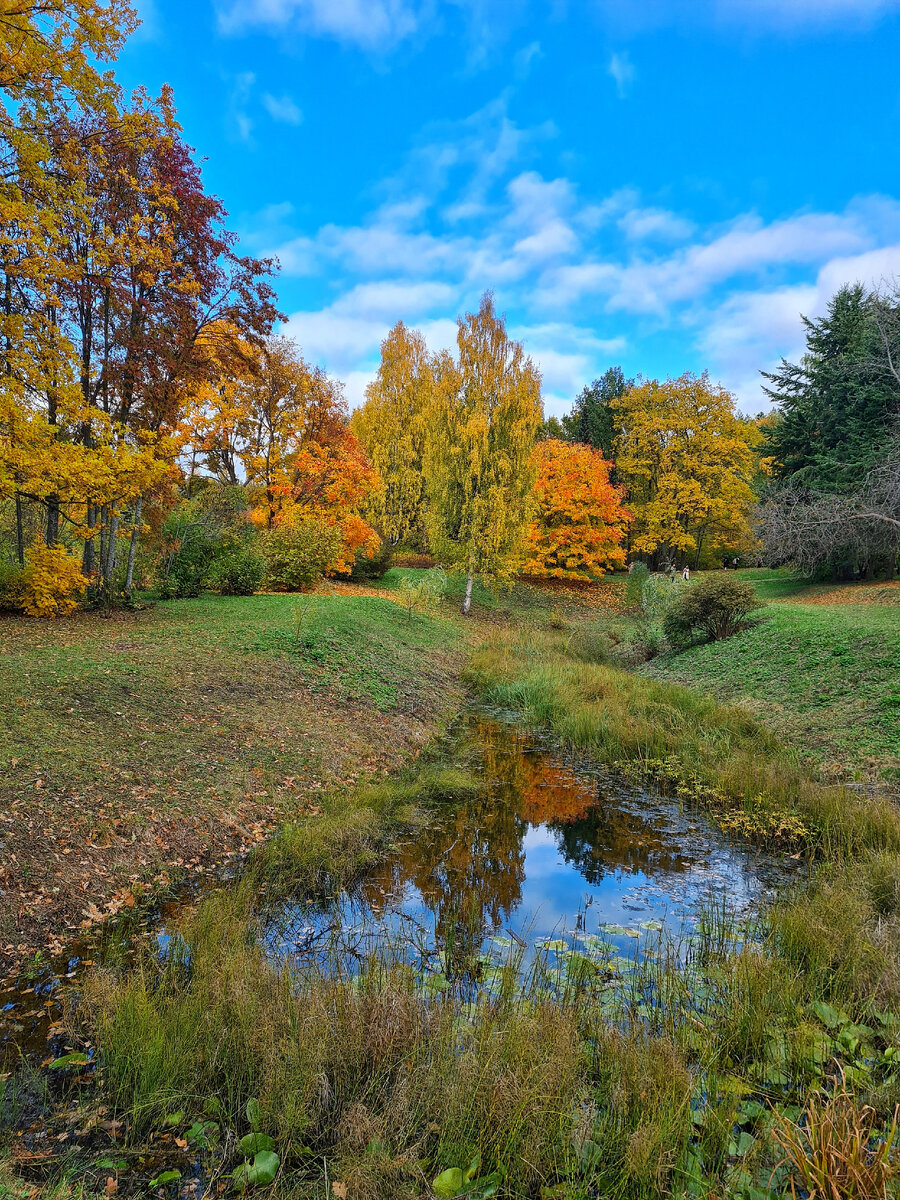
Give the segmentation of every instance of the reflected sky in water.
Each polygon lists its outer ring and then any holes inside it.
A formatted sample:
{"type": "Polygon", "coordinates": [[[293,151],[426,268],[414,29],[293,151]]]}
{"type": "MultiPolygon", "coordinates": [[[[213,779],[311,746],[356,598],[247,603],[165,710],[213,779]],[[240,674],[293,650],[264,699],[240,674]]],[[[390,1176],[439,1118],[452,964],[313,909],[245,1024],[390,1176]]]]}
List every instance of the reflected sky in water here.
{"type": "Polygon", "coordinates": [[[729,840],[699,814],[683,811],[677,801],[643,790],[615,772],[560,755],[514,725],[476,715],[464,735],[483,785],[478,793],[462,803],[448,803],[425,832],[405,842],[351,894],[325,909],[299,900],[283,907],[268,924],[264,943],[272,956],[301,966],[325,955],[353,963],[388,944],[407,961],[431,970],[437,958],[446,969],[483,951],[491,938],[511,936],[531,948],[543,939],[599,934],[621,954],[633,956],[662,927],[676,935],[689,933],[702,909],[712,901],[742,914],[765,897],[784,876],[783,864],[729,840]]]}

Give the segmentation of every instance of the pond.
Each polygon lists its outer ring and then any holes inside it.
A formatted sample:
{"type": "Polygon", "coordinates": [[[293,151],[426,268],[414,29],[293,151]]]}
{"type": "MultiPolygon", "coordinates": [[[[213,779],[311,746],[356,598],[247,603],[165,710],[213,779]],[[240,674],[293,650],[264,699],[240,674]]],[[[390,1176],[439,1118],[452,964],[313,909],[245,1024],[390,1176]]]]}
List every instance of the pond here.
{"type": "Polygon", "coordinates": [[[423,980],[442,987],[457,983],[465,993],[497,983],[501,962],[513,957],[522,975],[540,958],[545,966],[575,952],[614,967],[655,951],[663,940],[688,947],[709,910],[736,921],[758,910],[787,876],[785,862],[730,840],[699,813],[686,811],[678,801],[638,786],[620,773],[568,755],[498,714],[471,713],[460,737],[482,786],[469,798],[445,807],[423,833],[404,842],[351,892],[324,906],[297,899],[281,906],[267,921],[263,941],[270,958],[303,969],[356,972],[373,958],[400,960],[419,971],[423,980]]]}
{"type": "MultiPolygon", "coordinates": [[[[512,958],[522,979],[537,964],[559,970],[574,952],[620,975],[638,958],[655,953],[662,941],[687,948],[709,910],[738,920],[757,911],[799,867],[728,839],[700,814],[687,810],[676,800],[639,786],[620,773],[566,753],[538,734],[526,732],[507,714],[472,711],[463,720],[455,752],[469,759],[480,786],[465,799],[439,805],[424,831],[406,839],[352,891],[324,903],[295,899],[268,913],[262,940],[271,960],[297,969],[355,974],[373,959],[401,962],[416,970],[426,988],[457,988],[464,997],[497,986],[501,965],[512,958]]],[[[60,994],[66,986],[77,988],[84,972],[109,955],[126,964],[149,937],[163,954],[185,908],[198,900],[196,885],[180,896],[102,933],[98,941],[77,943],[35,972],[0,984],[0,1073],[14,1069],[22,1055],[38,1063],[62,1048],[60,994]]]]}

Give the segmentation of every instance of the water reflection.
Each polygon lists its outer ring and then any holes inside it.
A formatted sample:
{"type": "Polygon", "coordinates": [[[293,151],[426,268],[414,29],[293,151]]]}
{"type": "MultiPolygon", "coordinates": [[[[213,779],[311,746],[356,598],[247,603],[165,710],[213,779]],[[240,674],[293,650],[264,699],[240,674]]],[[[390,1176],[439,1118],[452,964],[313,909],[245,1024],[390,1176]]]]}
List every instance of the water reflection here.
{"type": "Polygon", "coordinates": [[[336,907],[312,913],[308,906],[288,906],[270,925],[266,943],[274,956],[300,961],[327,948],[358,960],[387,943],[400,948],[406,961],[453,976],[485,950],[487,939],[502,934],[530,947],[549,937],[600,934],[620,952],[634,953],[642,930],[666,927],[676,932],[687,930],[705,904],[725,898],[736,911],[747,910],[779,877],[781,869],[772,860],[730,843],[701,817],[682,812],[677,802],[640,790],[616,773],[563,758],[510,724],[481,717],[473,721],[467,735],[484,785],[476,796],[439,814],[425,834],[402,845],[394,856],[367,878],[356,895],[342,897],[336,907]]]}

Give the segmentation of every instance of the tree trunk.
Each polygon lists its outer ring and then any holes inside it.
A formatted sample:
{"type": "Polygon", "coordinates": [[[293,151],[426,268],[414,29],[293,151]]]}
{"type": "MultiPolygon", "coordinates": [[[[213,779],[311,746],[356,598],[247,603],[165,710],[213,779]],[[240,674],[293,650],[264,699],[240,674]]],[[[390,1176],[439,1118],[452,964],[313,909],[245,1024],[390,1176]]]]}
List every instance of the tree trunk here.
{"type": "Polygon", "coordinates": [[[59,532],[59,522],[60,508],[59,497],[54,495],[47,498],[47,513],[45,539],[47,546],[53,546],[58,542],[59,532]]]}
{"type": "MultiPolygon", "coordinates": [[[[82,567],[82,573],[89,578],[94,571],[95,551],[95,542],[93,534],[85,540],[83,552],[82,567]]],[[[97,513],[96,506],[89,502],[87,505],[86,522],[88,528],[92,530],[96,527],[97,513]]]]}
{"type": "Polygon", "coordinates": [[[131,599],[134,565],[137,545],[140,532],[143,498],[138,496],[135,508],[128,555],[125,585],[124,591],[127,599],[131,599]]]}
{"type": "Polygon", "coordinates": [[[17,556],[20,568],[25,566],[25,542],[23,513],[21,496],[17,493],[15,497],[15,512],[16,532],[17,556]]]}
{"type": "Polygon", "coordinates": [[[117,513],[111,512],[107,537],[107,555],[104,573],[105,582],[111,593],[113,572],[115,567],[119,518],[117,513]]]}
{"type": "Polygon", "coordinates": [[[470,615],[472,591],[473,587],[474,577],[472,571],[468,574],[465,594],[461,610],[462,615],[466,616],[470,615]]]}
{"type": "Polygon", "coordinates": [[[102,506],[99,511],[100,523],[100,541],[99,564],[98,572],[100,577],[100,585],[103,586],[105,568],[107,551],[107,536],[109,511],[106,506],[102,506]]]}

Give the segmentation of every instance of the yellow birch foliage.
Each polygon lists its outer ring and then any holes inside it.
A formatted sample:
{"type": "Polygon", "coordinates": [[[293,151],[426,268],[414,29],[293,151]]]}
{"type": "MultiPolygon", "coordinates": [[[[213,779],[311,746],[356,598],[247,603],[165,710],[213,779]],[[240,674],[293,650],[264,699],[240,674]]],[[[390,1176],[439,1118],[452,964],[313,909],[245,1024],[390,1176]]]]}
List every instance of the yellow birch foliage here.
{"type": "Polygon", "coordinates": [[[428,410],[434,385],[431,359],[422,334],[398,322],[381,344],[381,360],[376,378],[367,388],[365,404],[352,415],[351,427],[381,480],[381,487],[368,502],[367,514],[391,544],[409,543],[422,546],[425,529],[425,503],[423,465],[428,410]]]}
{"type": "Polygon", "coordinates": [[[678,555],[697,553],[703,545],[723,545],[729,548],[749,548],[754,544],[750,521],[756,498],[751,486],[758,465],[757,448],[762,438],[755,426],[737,415],[734,398],[725,388],[711,383],[707,374],[685,374],[676,379],[647,381],[610,402],[619,431],[614,446],[617,476],[627,489],[628,504],[635,518],[630,547],[634,553],[678,555]]]}
{"type": "Polygon", "coordinates": [[[507,581],[521,566],[533,499],[534,468],[531,458],[536,433],[542,418],[540,374],[519,343],[509,339],[503,318],[495,312],[492,295],[484,295],[479,311],[458,320],[458,363],[446,352],[437,359],[433,410],[430,418],[425,467],[428,502],[428,534],[433,553],[448,566],[463,571],[468,577],[466,612],[474,577],[507,581]]]}

